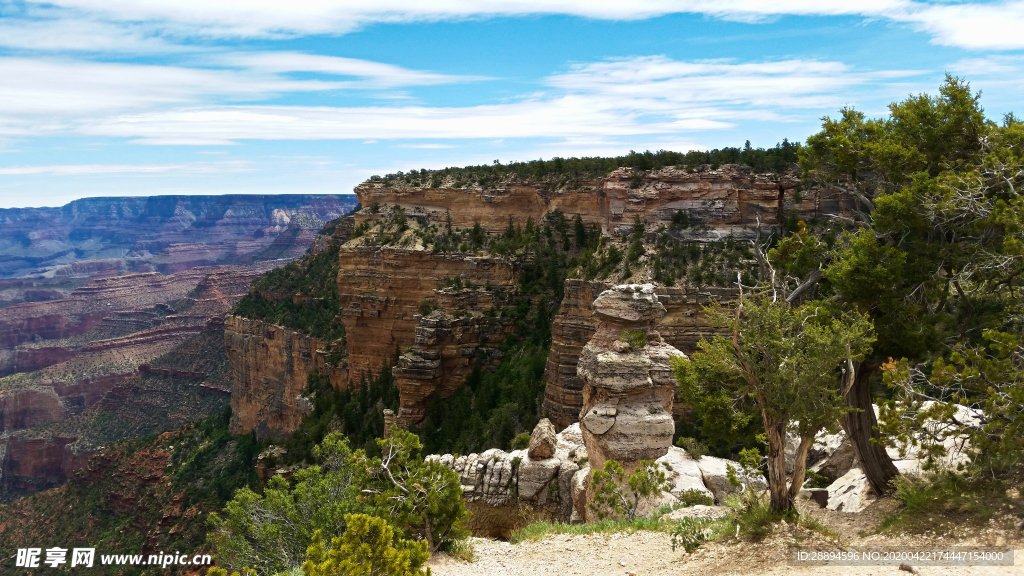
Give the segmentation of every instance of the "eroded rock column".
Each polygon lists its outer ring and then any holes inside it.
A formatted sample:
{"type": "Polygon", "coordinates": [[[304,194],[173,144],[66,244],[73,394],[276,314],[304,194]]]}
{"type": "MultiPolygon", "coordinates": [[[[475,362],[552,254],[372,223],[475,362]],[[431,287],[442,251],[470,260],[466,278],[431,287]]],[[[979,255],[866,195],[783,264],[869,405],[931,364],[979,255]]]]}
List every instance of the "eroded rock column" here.
{"type": "Polygon", "coordinates": [[[580,413],[581,430],[592,470],[601,469],[607,460],[617,460],[629,474],[635,469],[641,460],[654,460],[666,454],[672,443],[674,428],[672,405],[674,393],[674,380],[671,374],[671,359],[686,355],[664,341],[654,327],[657,320],[666,315],[665,307],[659,302],[651,284],[618,285],[601,293],[594,301],[594,310],[598,323],[595,333],[580,355],[577,374],[583,381],[583,407],[580,413]]]}

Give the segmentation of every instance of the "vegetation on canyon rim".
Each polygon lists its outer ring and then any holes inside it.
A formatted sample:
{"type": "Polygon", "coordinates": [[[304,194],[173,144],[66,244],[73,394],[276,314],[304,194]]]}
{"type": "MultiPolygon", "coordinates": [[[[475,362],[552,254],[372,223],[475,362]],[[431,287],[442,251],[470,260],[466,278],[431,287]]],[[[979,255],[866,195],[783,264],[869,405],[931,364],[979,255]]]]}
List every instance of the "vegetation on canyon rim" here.
{"type": "Polygon", "coordinates": [[[752,148],[748,140],[743,148],[728,147],[706,151],[693,151],[685,153],[665,151],[639,153],[632,151],[628,155],[615,157],[558,158],[503,164],[496,160],[493,164],[465,167],[451,167],[439,170],[415,170],[371,177],[369,182],[379,182],[388,186],[436,187],[447,186],[455,187],[476,186],[483,187],[503,183],[536,181],[556,186],[587,179],[600,178],[619,168],[631,168],[640,172],[670,167],[679,167],[691,172],[716,169],[724,164],[740,164],[749,166],[759,173],[781,173],[798,160],[799,144],[784,140],[775,147],[767,149],[752,148]]]}
{"type": "MultiPolygon", "coordinates": [[[[734,336],[705,341],[690,362],[676,366],[682,398],[695,408],[696,440],[731,446],[751,432],[750,423],[760,420],[768,429],[769,476],[774,514],[792,509],[793,494],[804,484],[799,469],[789,485],[781,466],[781,432],[798,421],[804,450],[816,431],[842,423],[857,443],[867,475],[880,492],[888,489],[897,472],[883,449],[886,444],[925,442],[919,432],[927,419],[948,422],[980,449],[966,468],[944,474],[942,482],[992,490],[1019,475],[1021,409],[1020,274],[1022,201],[1017,193],[1024,175],[1019,149],[1024,137],[1024,126],[1011,115],[1000,125],[985,121],[976,97],[964,82],[950,77],[937,97],[919,96],[892,105],[890,118],[868,121],[861,113],[843,109],[840,120],[825,119],[822,130],[797,151],[806,185],[821,183],[842,187],[858,198],[858,209],[847,219],[797,224],[747,253],[727,244],[733,266],[753,294],[740,300],[743,308],[714,306],[708,310],[734,336]],[[953,420],[950,403],[977,406],[990,416],[975,429],[953,420]],[[872,400],[882,404],[880,428],[864,426],[872,400]],[[709,380],[736,386],[704,387],[709,380]]],[[[622,275],[653,243],[657,280],[676,279],[693,248],[670,244],[671,235],[650,234],[640,224],[621,247],[603,241],[577,257],[584,277],[596,278],[610,268],[622,275]]],[[[530,178],[527,164],[477,169],[477,182],[511,173],[530,178]]],[[[418,185],[408,178],[471,178],[465,173],[395,175],[393,184],[418,185]]],[[[485,249],[487,240],[467,238],[441,244],[485,249]]],[[[915,488],[904,486],[898,493],[912,512],[915,488]]],[[[922,453],[934,460],[943,449],[932,442],[922,453]]],[[[558,168],[582,176],[595,168],[562,166],[558,168]]],[[[691,225],[684,215],[672,220],[676,231],[691,225]]],[[[555,167],[533,163],[534,177],[555,167]]],[[[550,237],[541,224],[536,238],[550,237]]]]}
{"type": "MultiPolygon", "coordinates": [[[[286,442],[288,463],[310,463],[287,479],[276,475],[264,486],[247,472],[258,447],[250,437],[230,438],[221,426],[175,442],[182,456],[173,481],[202,512],[228,504],[211,519],[210,541],[224,567],[273,575],[306,563],[306,574],[359,574],[341,551],[356,550],[381,560],[384,574],[418,574],[425,554],[457,545],[465,515],[457,474],[422,458],[424,453],[467,453],[508,446],[537,422],[553,319],[568,277],[704,285],[741,285],[746,295],[737,302],[713,304],[707,310],[726,334],[705,340],[689,361],[676,365],[680,397],[694,410],[678,441],[700,452],[736,455],[740,450],[767,443],[770,501],[736,501],[734,517],[718,522],[687,520],[674,527],[677,544],[687,549],[736,530],[755,538],[774,520],[791,512],[794,495],[804,483],[802,467],[786,478],[779,441],[796,426],[802,450],[818,430],[843,427],[855,443],[863,469],[879,493],[894,487],[905,511],[886,520],[886,526],[920,530],[919,515],[957,520],[986,519],[1003,506],[1001,495],[1024,475],[1024,351],[1020,297],[1024,259],[1024,123],[1009,115],[1000,125],[985,120],[977,98],[961,80],[949,78],[938,96],[917,96],[892,105],[888,118],[873,120],[846,108],[801,146],[785,142],[772,150],[728,149],[702,153],[636,153],[613,159],[563,159],[390,175],[377,181],[396,186],[483,186],[509,181],[540,180],[554,187],[629,166],[637,172],[671,166],[697,171],[730,161],[779,172],[798,160],[805,186],[833,185],[857,198],[856,211],[830,221],[784,222],[758,245],[699,243],[685,236],[701,226],[682,211],[664,229],[648,230],[640,222],[618,242],[559,212],[488,237],[478,226],[461,230],[385,208],[383,217],[353,233],[376,246],[418,243],[431,251],[497,254],[517,261],[517,287],[503,292],[453,279],[438,288],[493,291],[496,297],[495,320],[510,322],[516,330],[500,347],[505,361],[497,368],[480,363],[451,397],[432,397],[425,420],[412,432],[397,431],[385,441],[381,409],[398,407],[388,358],[378,374],[340,392],[317,373],[310,374],[306,391],[314,397],[312,413],[286,442]],[[974,448],[969,463],[926,482],[900,478],[884,448],[917,444],[927,465],[935,465],[943,450],[928,422],[940,422],[946,435],[964,435],[974,448]],[[978,423],[958,420],[958,404],[984,411],[978,423]],[[880,405],[880,424],[873,428],[872,402],[880,405]]],[[[278,323],[332,342],[340,362],[345,348],[337,294],[338,253],[335,247],[264,276],[234,313],[278,323]]],[[[603,513],[622,514],[661,484],[656,470],[632,484],[612,467],[593,476],[604,488],[603,513]]],[[[103,520],[104,533],[145,534],[144,527],[103,520]]],[[[101,499],[77,478],[65,487],[86,503],[101,499]]],[[[656,526],[652,519],[633,518],[618,526],[656,526]]],[[[179,538],[197,538],[195,525],[179,538]]],[[[142,451],[142,443],[117,449],[142,451]]]]}

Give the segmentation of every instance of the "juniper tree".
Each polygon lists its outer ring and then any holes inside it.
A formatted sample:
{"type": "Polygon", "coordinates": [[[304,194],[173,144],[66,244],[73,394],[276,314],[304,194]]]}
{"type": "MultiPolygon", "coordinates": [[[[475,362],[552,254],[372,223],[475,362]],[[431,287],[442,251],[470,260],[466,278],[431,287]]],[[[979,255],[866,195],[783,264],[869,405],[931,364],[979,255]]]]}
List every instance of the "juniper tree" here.
{"type": "Polygon", "coordinates": [[[821,132],[810,137],[799,153],[805,183],[841,189],[856,199],[851,217],[840,217],[825,230],[799,233],[784,240],[771,254],[775,267],[793,276],[791,284],[807,295],[816,290],[819,298],[831,297],[848,308],[868,314],[874,323],[878,340],[873,353],[864,359],[847,399],[850,408],[841,422],[856,451],[859,462],[875,493],[885,493],[898,472],[886,452],[874,415],[871,382],[878,380],[879,368],[890,356],[922,363],[946,351],[951,342],[968,338],[967,330],[976,317],[969,278],[984,244],[999,237],[971,232],[968,212],[955,219],[936,218],[934,199],[942,197],[948,181],[974,169],[992,145],[992,125],[986,121],[977,96],[963,80],[948,76],[937,97],[924,94],[891,104],[888,118],[866,119],[863,113],[846,107],[838,119],[824,118],[821,132]]]}
{"type": "Polygon", "coordinates": [[[841,416],[849,410],[844,398],[855,378],[854,365],[868,353],[874,339],[871,323],[865,316],[855,312],[845,312],[826,302],[814,301],[799,305],[788,304],[771,290],[760,294],[741,296],[733,309],[715,303],[704,310],[715,326],[730,331],[731,335],[701,340],[691,359],[679,359],[674,362],[674,373],[679,383],[679,396],[699,412],[706,409],[720,411],[724,397],[743,419],[747,407],[753,407],[760,414],[768,447],[768,477],[772,509],[781,512],[792,510],[805,476],[806,457],[816,434],[823,429],[833,429],[841,416]],[[795,432],[801,439],[796,456],[796,467],[788,486],[785,468],[786,432],[795,432]]]}

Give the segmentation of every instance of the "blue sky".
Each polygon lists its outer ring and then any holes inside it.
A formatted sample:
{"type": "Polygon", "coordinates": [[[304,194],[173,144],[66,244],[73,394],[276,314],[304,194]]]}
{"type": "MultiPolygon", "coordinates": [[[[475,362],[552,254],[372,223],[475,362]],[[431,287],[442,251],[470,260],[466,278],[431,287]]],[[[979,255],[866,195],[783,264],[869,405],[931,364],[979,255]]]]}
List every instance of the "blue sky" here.
{"type": "Polygon", "coordinates": [[[1024,2],[944,2],[872,0],[858,2],[719,0],[474,0],[415,1],[405,0],[295,1],[263,0],[59,0],[48,3],[0,0],[0,207],[59,205],[84,196],[247,193],[347,193],[368,175],[412,169],[566,156],[622,154],[630,150],[687,149],[743,145],[772,146],[785,137],[801,141],[818,128],[821,117],[849,104],[873,116],[885,115],[887,103],[914,93],[936,91],[946,71],[969,79],[992,119],[1017,110],[1024,79],[1024,2]]]}

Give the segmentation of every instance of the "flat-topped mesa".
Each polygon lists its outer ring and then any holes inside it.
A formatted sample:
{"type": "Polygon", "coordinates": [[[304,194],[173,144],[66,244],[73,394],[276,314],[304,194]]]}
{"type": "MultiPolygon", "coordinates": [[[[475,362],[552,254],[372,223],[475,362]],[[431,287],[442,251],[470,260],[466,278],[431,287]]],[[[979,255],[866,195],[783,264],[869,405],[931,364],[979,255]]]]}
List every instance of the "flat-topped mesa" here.
{"type": "Polygon", "coordinates": [[[674,382],[671,373],[671,359],[686,356],[664,341],[655,328],[655,324],[666,312],[650,284],[616,285],[594,299],[594,310],[598,320],[597,330],[580,355],[577,374],[583,381],[583,407],[580,413],[581,430],[592,469],[601,469],[607,460],[617,460],[628,473],[635,469],[641,460],[654,460],[666,454],[671,445],[674,428],[672,413],[674,382]]]}

